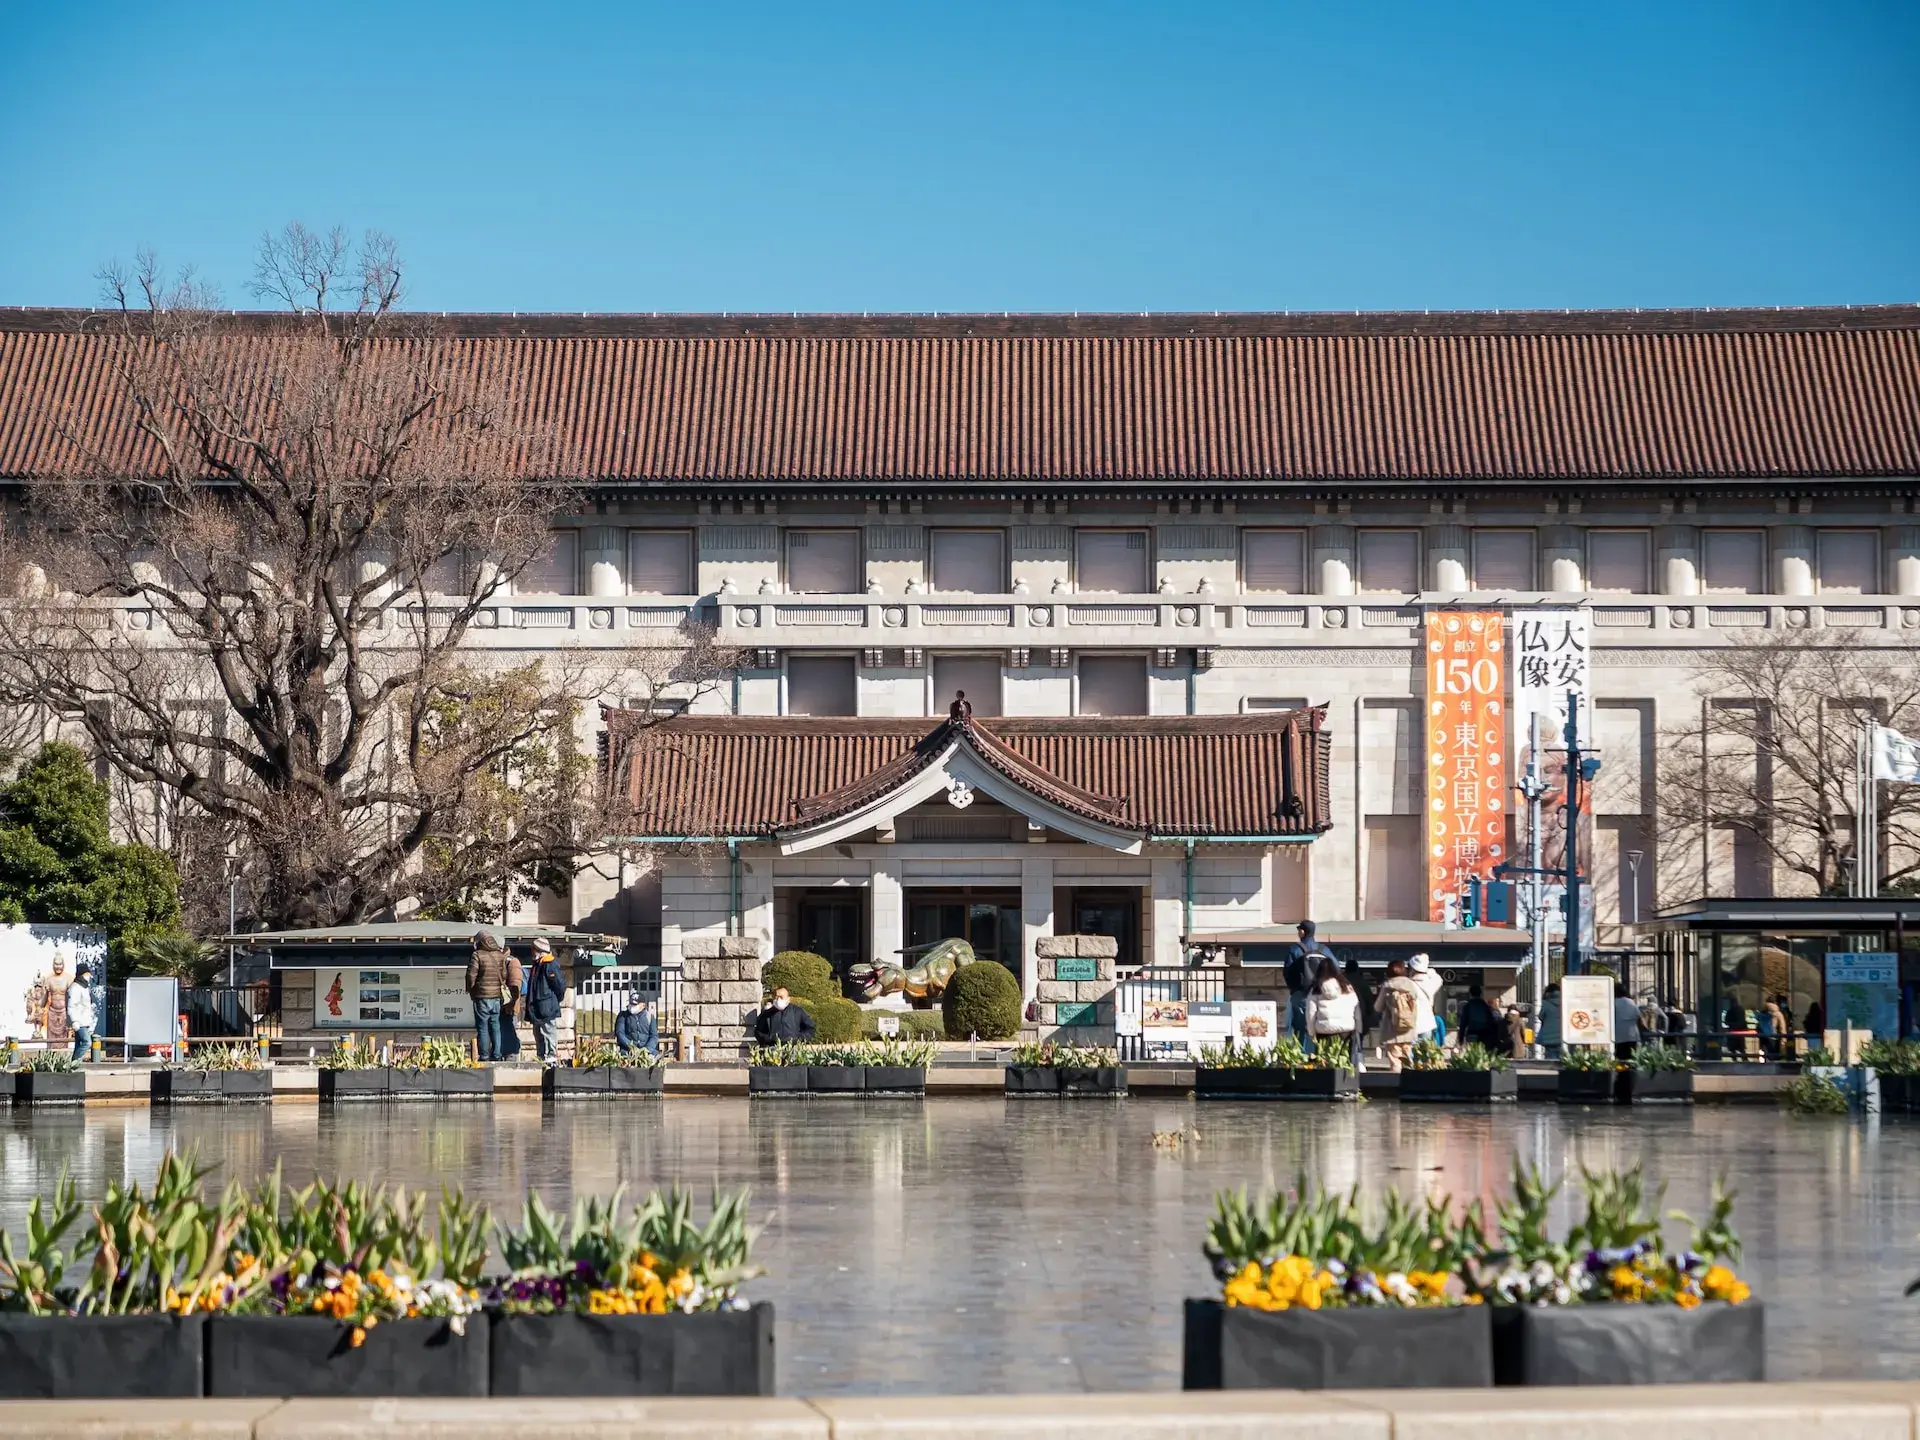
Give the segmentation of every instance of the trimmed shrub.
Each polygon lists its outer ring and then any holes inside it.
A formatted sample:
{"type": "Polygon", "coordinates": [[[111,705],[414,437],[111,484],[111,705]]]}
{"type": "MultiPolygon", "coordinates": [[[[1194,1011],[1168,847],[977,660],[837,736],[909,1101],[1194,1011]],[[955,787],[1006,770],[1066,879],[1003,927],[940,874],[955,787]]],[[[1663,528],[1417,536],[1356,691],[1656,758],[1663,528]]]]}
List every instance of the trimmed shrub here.
{"type": "Polygon", "coordinates": [[[828,960],[816,954],[804,951],[784,951],[777,954],[763,966],[761,976],[763,991],[768,998],[778,986],[785,986],[794,999],[815,1002],[841,998],[840,987],[828,960]]]}
{"type": "Polygon", "coordinates": [[[912,1010],[902,1011],[867,1009],[863,1011],[863,1037],[868,1038],[880,1038],[879,1020],[882,1015],[895,1016],[899,1022],[899,1038],[910,1040],[940,1040],[946,1037],[944,1018],[942,1012],[931,1010],[922,1011],[912,1010]]]}
{"type": "Polygon", "coordinates": [[[942,1012],[947,1037],[963,1040],[974,1034],[984,1040],[1002,1040],[1017,1037],[1022,1019],[1022,995],[1019,983],[1008,968],[994,961],[981,961],[959,967],[943,993],[942,1012]]]}
{"type": "Polygon", "coordinates": [[[848,999],[833,997],[816,1003],[812,1008],[816,1026],[816,1040],[822,1043],[835,1044],[856,1042],[862,1038],[862,1010],[856,1003],[848,999]]]}

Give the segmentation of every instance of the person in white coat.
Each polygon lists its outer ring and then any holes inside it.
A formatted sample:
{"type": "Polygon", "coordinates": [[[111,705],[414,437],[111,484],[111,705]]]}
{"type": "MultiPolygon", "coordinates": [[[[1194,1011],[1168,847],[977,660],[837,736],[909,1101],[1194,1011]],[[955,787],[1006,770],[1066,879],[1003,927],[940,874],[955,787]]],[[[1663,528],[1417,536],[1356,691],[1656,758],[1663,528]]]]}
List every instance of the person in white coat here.
{"type": "Polygon", "coordinates": [[[96,1021],[94,997],[89,966],[83,963],[77,969],[75,979],[66,992],[66,1013],[73,1037],[72,1058],[83,1062],[89,1059],[96,1021]]]}
{"type": "Polygon", "coordinates": [[[1330,956],[1322,958],[1308,996],[1307,1028],[1315,1046],[1330,1046],[1336,1043],[1344,1044],[1352,1057],[1355,1070],[1359,1068],[1357,1037],[1359,1026],[1359,997],[1337,962],[1330,956]]]}
{"type": "Polygon", "coordinates": [[[1421,952],[1410,956],[1408,963],[1409,973],[1420,993],[1419,1011],[1416,1020],[1416,1041],[1435,1039],[1437,1030],[1436,1013],[1437,1000],[1444,983],[1443,977],[1432,967],[1428,954],[1421,952]]]}

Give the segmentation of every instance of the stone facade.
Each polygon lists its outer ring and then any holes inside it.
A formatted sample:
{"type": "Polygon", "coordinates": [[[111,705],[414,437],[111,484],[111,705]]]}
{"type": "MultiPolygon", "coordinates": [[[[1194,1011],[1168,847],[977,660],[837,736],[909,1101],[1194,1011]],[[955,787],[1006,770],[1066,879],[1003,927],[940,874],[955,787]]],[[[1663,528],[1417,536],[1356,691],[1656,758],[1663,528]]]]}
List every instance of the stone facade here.
{"type": "Polygon", "coordinates": [[[1062,934],[1043,937],[1035,944],[1034,967],[1038,1019],[1034,1026],[1038,1039],[1094,1045],[1115,1044],[1115,1000],[1117,941],[1106,935],[1062,934]],[[1062,1007],[1070,1007],[1082,1018],[1071,1024],[1062,1022],[1062,1007]],[[1069,972],[1069,978],[1059,978],[1063,969],[1069,972]],[[1090,967],[1094,978],[1083,978],[1090,967]]]}
{"type": "Polygon", "coordinates": [[[762,941],[756,936],[724,935],[693,935],[681,940],[681,1015],[683,1039],[697,1040],[700,1049],[735,1050],[748,1040],[753,1015],[761,1008],[760,970],[768,955],[762,941]]]}

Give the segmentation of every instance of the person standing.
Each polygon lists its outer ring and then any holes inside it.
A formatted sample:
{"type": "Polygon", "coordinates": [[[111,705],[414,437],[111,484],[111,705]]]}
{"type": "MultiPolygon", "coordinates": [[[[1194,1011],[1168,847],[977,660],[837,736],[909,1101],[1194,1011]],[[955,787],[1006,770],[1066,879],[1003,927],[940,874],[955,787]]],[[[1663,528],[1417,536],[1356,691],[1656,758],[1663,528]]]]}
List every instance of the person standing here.
{"type": "Polygon", "coordinates": [[[1468,996],[1459,1013],[1459,1025],[1462,1043],[1478,1043],[1490,1050],[1500,1051],[1504,1040],[1504,1027],[1498,1014],[1484,998],[1481,985],[1469,985],[1468,996]]]}
{"type": "Polygon", "coordinates": [[[1560,988],[1557,982],[1547,985],[1542,997],[1536,1034],[1546,1059],[1556,1062],[1560,1059],[1562,1039],[1561,1034],[1561,1001],[1560,988]]]}
{"type": "Polygon", "coordinates": [[[1315,922],[1303,919],[1296,928],[1297,941],[1289,950],[1283,969],[1283,976],[1289,992],[1288,1015],[1288,1029],[1304,1045],[1311,1044],[1307,1012],[1309,995],[1314,986],[1320,958],[1335,959],[1331,950],[1317,940],[1315,922]]]}
{"type": "Polygon", "coordinates": [[[72,1056],[75,1060],[84,1062],[89,1060],[96,1018],[90,968],[83,963],[78,966],[74,980],[67,990],[65,998],[66,1015],[73,1034],[72,1056]]]}
{"type": "Polygon", "coordinates": [[[641,1051],[653,1057],[658,1053],[657,1023],[650,1006],[637,991],[630,993],[627,1007],[616,1019],[614,1038],[616,1046],[623,1054],[641,1051]]]}
{"type": "Polygon", "coordinates": [[[1771,1037],[1771,1046],[1764,1038],[1762,1042],[1763,1056],[1768,1059],[1778,1060],[1791,1036],[1791,1023],[1787,1018],[1785,997],[1776,995],[1766,998],[1762,1012],[1762,1035],[1771,1037]]]}
{"type": "Polygon", "coordinates": [[[774,990],[770,1004],[756,1015],[753,1024],[753,1033],[756,1044],[764,1046],[787,1042],[811,1040],[816,1030],[812,1016],[803,1008],[792,1004],[789,990],[782,985],[774,990]]]}
{"type": "Polygon", "coordinates": [[[1328,954],[1320,958],[1308,999],[1307,1025],[1314,1047],[1341,1045],[1346,1048],[1357,1072],[1358,1060],[1359,997],[1335,958],[1328,954]]]}
{"type": "Polygon", "coordinates": [[[1623,983],[1616,978],[1614,982],[1614,1034],[1616,1059],[1631,1059],[1641,1039],[1639,1008],[1627,992],[1623,983]]]}
{"type": "Polygon", "coordinates": [[[1824,1008],[1820,1000],[1816,998],[1809,1004],[1804,1017],[1804,1026],[1807,1048],[1810,1050],[1825,1045],[1826,1018],[1824,1008]]]}
{"type": "Polygon", "coordinates": [[[1528,1050],[1527,1032],[1529,1019],[1522,1006],[1514,1005],[1507,1008],[1505,1019],[1507,1033],[1505,1054],[1513,1058],[1525,1058],[1528,1050]]]}
{"type": "Polygon", "coordinates": [[[502,1002],[518,992],[524,975],[519,960],[504,949],[502,943],[491,931],[481,930],[474,937],[474,949],[466,970],[466,989],[472,1003],[480,1059],[484,1064],[501,1060],[501,1028],[502,1002]]]}
{"type": "Polygon", "coordinates": [[[1373,997],[1383,1049],[1391,1070],[1397,1073],[1405,1066],[1419,1032],[1419,1017],[1426,1002],[1424,993],[1410,976],[1406,962],[1396,959],[1389,963],[1386,978],[1373,997]]]}
{"type": "Polygon", "coordinates": [[[1437,1011],[1437,999],[1444,984],[1443,977],[1432,967],[1428,954],[1421,952],[1413,955],[1408,962],[1408,970],[1411,979],[1420,992],[1422,1001],[1417,1024],[1416,1041],[1438,1039],[1439,1021],[1437,1011]]]}
{"type": "Polygon", "coordinates": [[[556,1057],[558,1021],[562,1013],[567,987],[565,978],[554,956],[551,943],[545,936],[538,936],[532,943],[532,966],[527,978],[527,1013],[534,1030],[537,1058],[543,1063],[553,1063],[556,1057]]]}

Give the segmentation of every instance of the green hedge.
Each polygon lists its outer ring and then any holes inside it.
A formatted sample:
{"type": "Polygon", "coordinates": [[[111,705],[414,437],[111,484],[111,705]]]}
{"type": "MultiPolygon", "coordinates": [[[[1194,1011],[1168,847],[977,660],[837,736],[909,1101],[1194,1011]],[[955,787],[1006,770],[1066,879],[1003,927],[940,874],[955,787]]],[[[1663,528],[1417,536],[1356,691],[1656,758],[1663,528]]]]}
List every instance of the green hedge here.
{"type": "Polygon", "coordinates": [[[762,967],[761,977],[764,994],[770,998],[776,987],[785,986],[794,999],[812,1001],[816,1006],[823,1001],[842,998],[840,987],[828,960],[812,952],[800,951],[785,951],[777,954],[762,967]]]}
{"type": "Polygon", "coordinates": [[[945,1038],[945,1026],[943,1013],[934,1010],[920,1011],[912,1010],[902,1011],[863,1009],[863,1037],[868,1038],[880,1038],[879,1020],[882,1015],[891,1015],[899,1020],[899,1038],[915,1040],[939,1040],[945,1038]]]}
{"type": "Polygon", "coordinates": [[[812,1010],[816,1025],[816,1040],[823,1043],[849,1043],[862,1039],[862,1009],[854,1002],[845,998],[833,997],[816,1003],[812,1010]]]}
{"type": "Polygon", "coordinates": [[[947,984],[941,1005],[947,1037],[963,1041],[973,1034],[984,1040],[1003,1040],[1017,1037],[1022,1019],[1022,997],[1019,983],[1006,967],[994,961],[983,961],[961,966],[947,984]]]}

